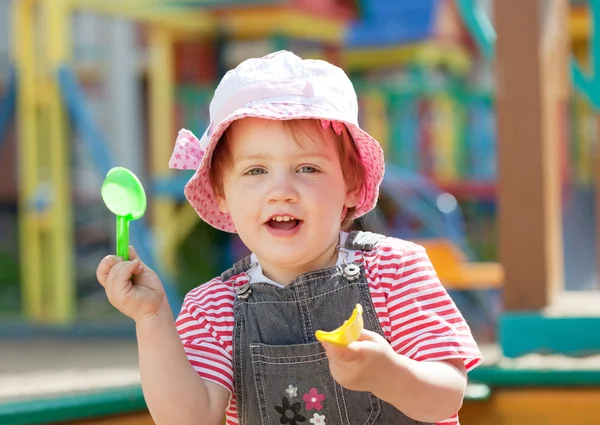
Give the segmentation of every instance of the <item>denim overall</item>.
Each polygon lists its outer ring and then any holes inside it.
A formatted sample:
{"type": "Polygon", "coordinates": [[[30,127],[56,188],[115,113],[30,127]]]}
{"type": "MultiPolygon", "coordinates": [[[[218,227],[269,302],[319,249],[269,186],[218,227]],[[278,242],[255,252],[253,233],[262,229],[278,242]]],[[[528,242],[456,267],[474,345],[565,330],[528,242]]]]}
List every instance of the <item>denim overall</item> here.
{"type": "MultiPolygon", "coordinates": [[[[325,351],[314,335],[316,330],[333,330],[346,321],[357,303],[363,306],[364,328],[383,335],[370,295],[363,267],[364,255],[357,262],[306,273],[296,278],[284,289],[268,283],[254,282],[250,285],[246,272],[251,268],[250,257],[246,257],[222,275],[223,282],[235,277],[237,297],[234,302],[233,361],[238,418],[241,425],[308,424],[346,425],[381,424],[415,425],[423,423],[409,418],[389,404],[366,392],[350,391],[337,384],[331,376],[325,351]]],[[[352,232],[342,249],[362,251],[368,256],[382,236],[366,232],[352,232]]]]}

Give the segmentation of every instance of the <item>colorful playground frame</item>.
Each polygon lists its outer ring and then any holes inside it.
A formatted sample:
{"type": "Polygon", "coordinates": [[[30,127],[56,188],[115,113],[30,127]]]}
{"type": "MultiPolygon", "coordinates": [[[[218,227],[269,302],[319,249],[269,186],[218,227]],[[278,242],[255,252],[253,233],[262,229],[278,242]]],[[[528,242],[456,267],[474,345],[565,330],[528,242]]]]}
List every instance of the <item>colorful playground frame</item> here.
{"type": "MultiPolygon", "coordinates": [[[[64,109],[53,118],[36,118],[34,111],[47,101],[56,105],[61,89],[76,94],[77,87],[64,69],[54,75],[63,75],[60,79],[49,78],[52,68],[59,69],[57,64],[67,62],[69,50],[65,28],[57,29],[57,22],[64,22],[71,9],[80,8],[135,18],[147,23],[151,29],[149,40],[152,62],[150,79],[151,115],[162,119],[151,119],[152,133],[152,165],[157,193],[154,212],[156,222],[168,222],[165,217],[177,215],[178,230],[162,226],[161,237],[154,243],[159,246],[166,272],[174,271],[174,248],[196,222],[194,213],[187,209],[176,210],[173,204],[171,191],[163,190],[172,180],[161,159],[171,148],[164,140],[169,140],[173,127],[172,114],[167,113],[173,102],[173,71],[167,64],[173,61],[173,40],[184,37],[211,37],[214,33],[216,25],[212,15],[194,10],[192,14],[182,9],[166,13],[158,0],[156,9],[135,7],[140,1],[112,2],[61,0],[46,17],[49,24],[49,53],[38,65],[32,53],[33,40],[26,35],[23,29],[33,24],[27,10],[45,5],[44,0],[25,0],[15,7],[14,19],[22,23],[14,39],[25,40],[16,51],[15,64],[19,95],[7,96],[9,100],[16,98],[19,109],[19,126],[22,130],[20,177],[23,182],[20,200],[24,217],[20,221],[24,252],[28,252],[29,264],[23,270],[25,293],[24,305],[27,316],[38,322],[44,316],[54,323],[67,323],[74,318],[72,275],[67,238],[57,238],[55,234],[68,234],[69,213],[66,200],[69,184],[66,175],[57,170],[66,167],[49,166],[54,172],[49,181],[57,183],[55,192],[56,202],[49,202],[40,181],[44,178],[26,170],[37,170],[41,149],[35,129],[47,124],[49,137],[58,137],[66,131],[64,124],[64,109]],[[59,286],[52,288],[55,309],[43,307],[40,277],[45,272],[54,273],[59,286]],[[37,66],[43,69],[41,81],[35,81],[35,73],[29,71],[37,66]],[[41,242],[42,231],[48,231],[48,241],[41,242]],[[39,254],[44,249],[51,249],[54,256],[39,254]],[[42,258],[53,258],[50,265],[42,263],[42,258]]],[[[322,30],[308,34],[295,27],[284,28],[272,8],[265,7],[256,11],[232,9],[226,12],[228,16],[226,20],[232,38],[265,37],[277,30],[283,39],[297,37],[313,38],[334,45],[342,41],[343,24],[338,21],[323,21],[322,30]],[[265,16],[262,21],[269,24],[261,27],[263,33],[248,31],[250,17],[265,16]]],[[[417,52],[427,51],[426,46],[409,46],[398,56],[381,54],[378,49],[350,49],[343,54],[343,60],[358,70],[366,66],[377,67],[372,61],[376,57],[386,57],[386,63],[410,64],[410,60],[421,57],[417,52]]],[[[465,52],[456,51],[430,56],[422,54],[437,63],[461,63],[462,59],[469,60],[465,52]]],[[[51,149],[47,157],[59,166],[64,159],[63,142],[50,143],[51,149]]],[[[0,112],[0,122],[8,120],[10,107],[0,112]]],[[[71,113],[76,116],[85,114],[78,113],[78,107],[71,105],[71,113]]],[[[469,2],[462,1],[458,3],[464,12],[469,2]]],[[[73,95],[63,96],[68,100],[83,98],[73,95]]],[[[88,131],[93,124],[87,115],[88,131]]],[[[98,149],[99,143],[94,143],[91,150],[98,149]]],[[[301,12],[287,11],[296,17],[301,12]]],[[[481,23],[482,17],[477,14],[476,22],[481,23]]],[[[57,109],[48,107],[48,111],[57,109]]]]}

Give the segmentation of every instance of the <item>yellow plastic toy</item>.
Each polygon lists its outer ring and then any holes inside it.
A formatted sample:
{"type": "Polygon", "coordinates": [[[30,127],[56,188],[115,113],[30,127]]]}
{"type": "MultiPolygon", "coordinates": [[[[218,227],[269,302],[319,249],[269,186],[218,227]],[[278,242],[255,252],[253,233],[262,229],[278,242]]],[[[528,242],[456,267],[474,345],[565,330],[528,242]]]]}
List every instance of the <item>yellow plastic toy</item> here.
{"type": "Polygon", "coordinates": [[[350,318],[344,322],[341,326],[334,330],[329,332],[318,330],[314,333],[318,341],[331,343],[346,346],[357,340],[364,326],[362,314],[363,312],[363,306],[357,303],[350,318]]]}

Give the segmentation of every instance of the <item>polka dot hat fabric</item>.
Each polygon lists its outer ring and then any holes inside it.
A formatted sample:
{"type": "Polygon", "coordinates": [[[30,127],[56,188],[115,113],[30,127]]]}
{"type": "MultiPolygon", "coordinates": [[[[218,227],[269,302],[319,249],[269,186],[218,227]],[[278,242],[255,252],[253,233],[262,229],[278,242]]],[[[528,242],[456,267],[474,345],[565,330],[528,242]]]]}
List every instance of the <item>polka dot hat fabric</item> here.
{"type": "Polygon", "coordinates": [[[210,125],[200,139],[186,129],[180,130],[169,164],[170,168],[196,171],[185,187],[184,192],[186,197],[201,218],[214,227],[223,231],[235,233],[235,227],[230,215],[220,212],[215,195],[210,184],[209,171],[212,154],[223,133],[233,121],[246,117],[252,117],[277,120],[320,119],[344,124],[355,142],[361,160],[366,170],[365,183],[355,210],[355,217],[360,217],[375,208],[379,195],[379,187],[384,175],[384,160],[383,151],[379,143],[358,126],[358,105],[355,91],[350,80],[340,68],[321,60],[303,60],[291,52],[281,51],[260,58],[248,59],[226,74],[218,85],[210,105],[210,125]]]}

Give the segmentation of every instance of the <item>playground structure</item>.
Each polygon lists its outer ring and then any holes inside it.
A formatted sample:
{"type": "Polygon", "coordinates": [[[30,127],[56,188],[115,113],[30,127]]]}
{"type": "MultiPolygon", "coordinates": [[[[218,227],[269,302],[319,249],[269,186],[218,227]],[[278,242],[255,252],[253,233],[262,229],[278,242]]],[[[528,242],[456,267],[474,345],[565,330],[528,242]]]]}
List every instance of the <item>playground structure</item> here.
{"type": "MultiPolygon", "coordinates": [[[[323,57],[344,65],[353,76],[363,109],[362,125],[380,140],[391,163],[428,177],[438,186],[472,205],[489,204],[496,190],[494,100],[490,94],[470,90],[464,81],[473,64],[472,43],[460,25],[450,1],[425,1],[417,14],[411,2],[365,1],[358,8],[348,1],[337,8],[325,1],[319,6],[320,16],[308,32],[298,23],[307,18],[312,2],[291,2],[284,16],[272,5],[217,9],[192,7],[167,13],[159,1],[154,8],[135,8],[137,0],[126,3],[65,1],[53,13],[55,22],[77,9],[133,18],[145,23],[150,61],[148,68],[150,188],[154,200],[150,215],[152,224],[161,222],[160,231],[135,231],[134,241],[140,241],[146,258],[153,258],[157,251],[161,259],[159,266],[169,278],[174,279],[176,248],[198,222],[192,210],[178,205],[188,173],[172,174],[160,159],[170,152],[171,129],[185,126],[199,133],[204,130],[207,104],[217,76],[247,55],[260,55],[279,48],[293,48],[310,57],[323,57]],[[403,16],[402,31],[388,30],[386,16],[403,16]],[[354,22],[345,35],[348,17],[353,16],[357,8],[369,19],[354,22]],[[439,69],[445,70],[437,81],[433,75],[439,69]]],[[[20,155],[21,189],[21,246],[31,260],[23,270],[24,313],[33,323],[67,324],[76,319],[72,260],[66,238],[52,235],[70,235],[67,167],[51,166],[53,177],[22,171],[35,169],[37,157],[64,162],[66,142],[52,143],[53,155],[45,155],[39,144],[27,142],[46,121],[41,114],[37,125],[33,113],[19,120],[25,131],[20,155]],[[52,297],[42,297],[40,275],[55,272],[57,286],[50,290],[52,297]],[[50,202],[47,187],[53,188],[54,201],[50,202]],[[41,249],[49,249],[49,255],[40,255],[41,249]],[[53,258],[47,265],[40,258],[53,258]]],[[[0,111],[0,124],[8,122],[13,99],[32,99],[31,104],[19,103],[23,111],[33,111],[46,89],[35,90],[31,87],[58,84],[54,91],[63,91],[64,107],[62,114],[80,118],[73,121],[96,164],[100,175],[116,164],[106,146],[104,135],[99,131],[85,102],[81,88],[73,74],[63,65],[59,79],[47,78],[51,75],[49,58],[36,58],[30,49],[17,48],[16,76],[24,69],[23,76],[8,84],[7,101],[0,111]],[[31,79],[31,66],[43,68],[37,82],[31,79]],[[31,95],[16,95],[16,81],[21,89],[31,95]]],[[[590,136],[579,130],[574,133],[572,173],[575,181],[590,182],[590,136]]],[[[586,34],[584,13],[576,9],[570,21],[580,58],[586,47],[581,34],[586,34]]],[[[51,39],[53,55],[62,55],[62,64],[69,57],[67,29],[61,29],[51,39]]],[[[578,94],[574,101],[573,114],[574,128],[582,128],[586,119],[586,101],[578,94]]],[[[489,249],[470,239],[472,250],[461,248],[471,260],[496,258],[489,249]]],[[[483,231],[478,227],[481,239],[494,241],[493,229],[483,231]]],[[[30,1],[26,3],[42,10],[44,2],[30,1]]],[[[457,2],[464,15],[469,2],[457,2]]],[[[54,124],[57,136],[65,130],[54,124]]],[[[14,19],[26,19],[22,11],[14,19]]],[[[223,254],[223,266],[231,259],[223,254]]],[[[14,39],[28,40],[19,33],[14,39]]],[[[33,39],[21,44],[33,46],[33,39]]],[[[152,228],[141,222],[140,227],[152,228]]]]}
{"type": "MultiPolygon", "coordinates": [[[[152,242],[142,226],[133,237],[150,260],[160,255],[165,263],[157,264],[167,277],[174,271],[174,248],[198,220],[190,209],[176,204],[187,175],[172,176],[163,159],[169,156],[176,120],[186,124],[202,105],[198,93],[209,93],[215,77],[232,63],[243,48],[222,49],[212,73],[192,77],[167,66],[177,61],[181,49],[209,45],[216,39],[226,45],[228,39],[216,35],[218,26],[227,21],[229,45],[253,46],[268,50],[293,46],[301,40],[314,57],[326,56],[352,69],[359,93],[373,115],[364,117],[364,126],[383,142],[389,156],[406,158],[406,145],[391,146],[397,132],[405,128],[397,123],[381,121],[379,111],[388,111],[387,101],[401,106],[405,100],[421,99],[424,91],[432,89],[426,82],[407,94],[396,84],[369,85],[369,72],[373,81],[392,65],[410,68],[421,57],[414,52],[436,52],[419,63],[417,76],[435,64],[446,63],[451,76],[464,76],[471,63],[465,47],[445,50],[430,44],[420,51],[409,45],[381,47],[342,48],[345,14],[332,14],[322,20],[322,27],[307,35],[301,26],[284,26],[274,11],[236,9],[209,11],[191,7],[165,17],[163,9],[125,7],[107,2],[76,2],[39,0],[16,2],[15,19],[23,33],[33,34],[33,9],[46,10],[48,34],[48,57],[36,64],[38,57],[33,54],[33,40],[20,38],[15,65],[15,95],[22,151],[41,155],[20,155],[20,170],[40,170],[35,158],[49,158],[54,202],[44,202],[46,176],[21,171],[22,188],[23,236],[29,261],[23,275],[27,280],[25,312],[36,323],[67,324],[75,318],[71,259],[68,244],[58,236],[69,235],[70,212],[66,210],[69,182],[64,167],[66,154],[64,116],[70,114],[77,129],[91,137],[87,147],[100,162],[99,173],[103,173],[113,161],[102,148],[101,135],[86,109],[76,79],[64,64],[68,62],[66,23],[71,7],[83,7],[100,12],[135,18],[147,24],[151,63],[149,76],[152,191],[156,194],[151,213],[153,223],[160,223],[160,235],[152,242]],[[40,276],[47,270],[55,276],[50,282],[58,282],[47,305],[42,298],[40,276]],[[41,128],[53,150],[46,154],[35,129],[41,128]],[[183,84],[175,90],[177,79],[202,83],[201,88],[183,84]],[[164,226],[170,221],[177,222],[180,230],[164,226]],[[179,114],[174,117],[172,111],[179,100],[179,114]],[[41,258],[53,259],[46,264],[42,264],[41,258]],[[39,110],[39,120],[30,112],[39,110]],[[260,17],[262,25],[251,24],[260,17]],[[44,72],[34,74],[39,65],[44,72]],[[392,95],[382,98],[384,91],[392,95]]],[[[543,22],[538,6],[519,6],[516,1],[503,0],[496,7],[498,33],[516,32],[513,37],[499,38],[498,49],[483,45],[484,56],[496,57],[506,69],[507,94],[497,101],[499,138],[504,142],[499,154],[499,167],[502,175],[518,174],[513,170],[517,156],[528,166],[516,167],[522,174],[495,183],[494,172],[474,183],[455,173],[461,168],[442,160],[453,155],[456,144],[433,137],[437,143],[428,149],[444,152],[438,166],[429,168],[431,181],[451,190],[472,193],[479,186],[478,196],[489,197],[497,191],[504,208],[500,213],[501,269],[496,265],[486,285],[496,287],[503,281],[507,312],[501,316],[500,342],[504,357],[515,359],[542,349],[564,355],[600,350],[600,343],[584,330],[597,326],[597,316],[584,318],[565,311],[564,305],[553,305],[551,283],[560,284],[559,227],[559,175],[549,176],[548,170],[555,166],[561,131],[544,126],[560,122],[557,109],[547,105],[555,100],[564,106],[567,100],[565,76],[551,71],[566,68],[566,53],[559,48],[555,55],[543,55],[538,64],[532,52],[561,40],[567,26],[557,18],[565,15],[565,1],[554,1],[549,22],[543,22]],[[524,29],[531,22],[556,29],[534,36],[535,28],[524,29]],[[541,197],[526,211],[521,207],[533,192],[541,197]],[[571,337],[555,342],[550,333],[559,329],[571,337]],[[531,102],[521,106],[518,92],[529,93],[531,102]],[[527,140],[518,135],[515,122],[527,129],[527,140]],[[525,11],[516,24],[513,11],[518,7],[525,11]],[[526,63],[521,48],[532,54],[526,63]],[[542,165],[534,158],[544,158],[542,165]],[[559,90],[551,90],[552,82],[559,90]]],[[[549,424],[583,421],[586,414],[592,414],[599,400],[600,374],[596,365],[582,369],[576,361],[559,371],[550,355],[538,367],[516,367],[494,364],[477,369],[471,376],[474,385],[461,414],[463,423],[494,424],[502,420],[521,425],[536,421],[549,424]],[[559,408],[558,400],[568,404],[559,408]]],[[[106,417],[106,423],[151,424],[138,387],[106,393],[0,407],[0,417],[29,424],[57,421],[76,423],[88,417],[106,417]]],[[[440,264],[460,249],[452,266],[439,269],[442,278],[463,261],[469,245],[462,246],[457,235],[450,246],[443,241],[425,241],[434,262],[440,264]],[[445,254],[437,262],[434,244],[445,254]]],[[[450,83],[433,93],[427,93],[451,111],[453,102],[464,101],[465,89],[450,83]]],[[[571,33],[580,34],[575,57],[583,59],[590,30],[583,30],[585,19],[578,15],[571,19],[571,33]]],[[[454,283],[456,289],[471,288],[484,280],[479,278],[466,283],[454,283]]],[[[497,100],[487,93],[475,99],[488,107],[497,100]]],[[[580,109],[594,97],[583,90],[584,95],[577,100],[580,109]]],[[[588,145],[581,139],[575,150],[589,153],[588,145]]],[[[591,181],[591,166],[577,175],[591,181]]],[[[290,11],[290,22],[298,18],[298,11],[290,11]]],[[[435,235],[461,226],[449,225],[435,235]]],[[[177,294],[169,295],[175,310],[177,294]]],[[[6,115],[0,109],[0,127],[6,115]]],[[[489,156],[489,148],[482,146],[480,150],[489,156]]],[[[196,117],[191,123],[202,129],[196,117]]],[[[442,125],[437,134],[447,133],[442,125]]],[[[402,124],[411,122],[410,114],[402,124]]]]}
{"type": "MultiPolygon", "coordinates": [[[[365,2],[363,7],[370,20],[355,22],[344,39],[344,20],[353,13],[349,4],[338,10],[320,5],[322,15],[308,33],[301,25],[284,25],[277,9],[270,6],[169,12],[163,22],[158,18],[164,10],[158,2],[157,10],[135,8],[131,4],[65,1],[62,14],[79,8],[139,18],[148,27],[149,77],[150,190],[154,200],[150,215],[153,223],[162,223],[153,233],[143,231],[144,223],[134,226],[133,241],[139,241],[145,259],[159,254],[162,263],[150,262],[164,271],[165,278],[174,279],[176,249],[198,221],[192,209],[177,205],[182,198],[181,189],[189,174],[172,174],[160,159],[170,152],[170,130],[184,126],[201,134],[204,128],[208,100],[218,74],[247,55],[260,55],[279,48],[293,48],[312,57],[322,57],[343,64],[353,76],[363,109],[362,125],[381,141],[391,162],[424,175],[457,196],[464,193],[487,199],[493,190],[495,173],[488,164],[495,163],[494,147],[489,135],[495,128],[487,122],[493,114],[490,95],[470,94],[463,81],[471,65],[470,46],[450,1],[425,1],[418,13],[409,13],[415,5],[383,1],[365,2]],[[401,32],[386,31],[386,16],[405,16],[401,32]],[[438,68],[447,69],[439,84],[432,83],[431,74],[438,68]],[[190,52],[197,56],[197,62],[190,61],[190,52]],[[473,103],[481,106],[469,111],[473,103]]],[[[37,179],[33,173],[23,173],[22,200],[34,208],[19,208],[28,215],[21,220],[23,247],[32,260],[23,271],[24,314],[34,323],[69,324],[76,319],[72,260],[66,239],[50,236],[69,223],[68,195],[57,195],[56,202],[49,203],[42,175],[37,179]],[[44,307],[39,275],[51,270],[39,260],[52,256],[39,254],[45,232],[58,248],[53,248],[53,273],[58,273],[52,282],[62,282],[46,300],[50,307],[44,307]],[[62,212],[51,213],[52,208],[63,208],[62,212]],[[43,308],[48,312],[43,320],[40,315],[43,308]]],[[[60,73],[59,86],[74,123],[95,162],[99,174],[104,174],[115,162],[106,148],[105,138],[95,125],[76,79],[63,67],[60,73]]],[[[285,18],[290,22],[303,22],[309,2],[292,2],[285,18]]],[[[481,254],[482,249],[470,250],[464,245],[460,247],[471,260],[494,257],[481,254]]],[[[496,286],[500,272],[490,278],[470,284],[496,286]]],[[[22,161],[32,161],[35,155],[19,155],[22,161]]],[[[26,71],[19,85],[30,85],[26,71]]],[[[33,169],[34,163],[28,162],[18,169],[33,169]]],[[[53,144],[57,148],[52,158],[59,158],[60,144],[53,144]]],[[[223,267],[232,261],[223,254],[223,267]]],[[[69,40],[64,34],[56,40],[69,40]]],[[[33,135],[32,124],[25,125],[33,135]]],[[[69,52],[64,46],[55,50],[69,52]]],[[[20,56],[28,59],[22,48],[20,56]]],[[[178,299],[173,289],[171,299],[178,299]]]]}

